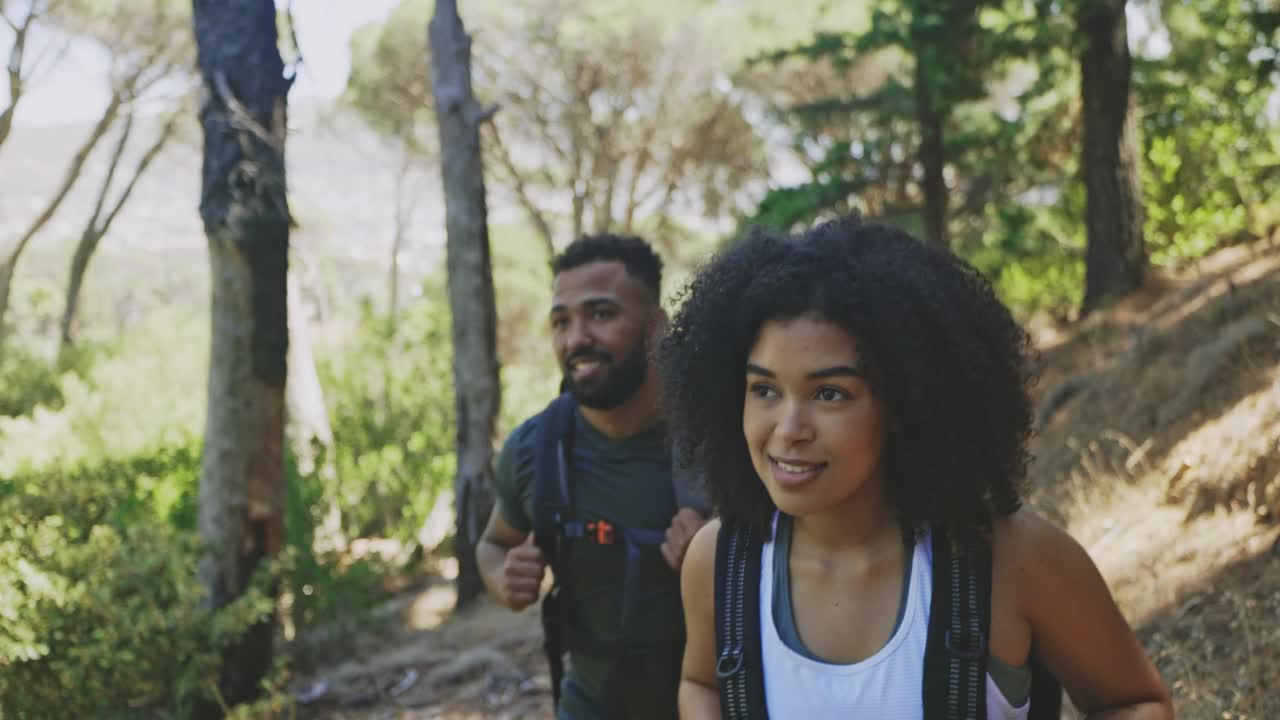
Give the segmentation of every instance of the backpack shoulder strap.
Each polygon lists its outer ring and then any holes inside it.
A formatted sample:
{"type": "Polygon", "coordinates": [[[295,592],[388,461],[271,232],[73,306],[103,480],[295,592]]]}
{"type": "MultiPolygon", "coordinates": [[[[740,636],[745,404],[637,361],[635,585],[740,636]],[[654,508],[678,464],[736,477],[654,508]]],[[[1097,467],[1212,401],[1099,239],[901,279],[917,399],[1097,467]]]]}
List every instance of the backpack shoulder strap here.
{"type": "Polygon", "coordinates": [[[534,436],[534,458],[532,488],[533,531],[535,543],[542,551],[553,569],[557,571],[561,558],[560,523],[566,519],[571,505],[571,491],[568,464],[572,446],[574,417],[576,406],[571,396],[566,394],[554,399],[541,414],[534,436]]]}
{"type": "Polygon", "coordinates": [[[1060,684],[1035,654],[1034,644],[1029,662],[1032,676],[1030,692],[1030,703],[1028,720],[1059,720],[1061,714],[1062,698],[1062,689],[1060,684]]]}
{"type": "Polygon", "coordinates": [[[989,546],[981,538],[958,538],[936,527],[932,532],[932,595],[926,647],[923,682],[924,719],[929,720],[986,720],[986,683],[991,584],[991,555],[989,546]]]}
{"type": "Polygon", "coordinates": [[[763,676],[759,605],[761,565],[762,533],[749,525],[724,522],[718,531],[715,570],[715,620],[717,651],[716,670],[720,697],[721,713],[724,720],[765,720],[767,716],[763,676]]]}
{"type": "Polygon", "coordinates": [[[564,672],[564,630],[563,610],[568,589],[564,584],[566,574],[563,570],[567,542],[561,531],[562,524],[569,516],[572,498],[568,462],[571,454],[575,405],[571,396],[566,394],[558,397],[542,413],[534,436],[534,461],[532,486],[533,533],[535,542],[552,568],[553,586],[542,601],[541,608],[545,653],[548,661],[554,707],[558,707],[561,697],[561,683],[564,672]]]}

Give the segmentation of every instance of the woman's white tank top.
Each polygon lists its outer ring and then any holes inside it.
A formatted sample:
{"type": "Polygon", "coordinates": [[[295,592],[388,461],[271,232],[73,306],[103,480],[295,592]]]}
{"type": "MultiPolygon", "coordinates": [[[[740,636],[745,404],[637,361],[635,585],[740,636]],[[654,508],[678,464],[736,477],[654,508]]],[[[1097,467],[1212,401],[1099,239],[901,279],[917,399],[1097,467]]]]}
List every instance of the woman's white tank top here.
{"type": "MultiPolygon", "coordinates": [[[[794,718],[806,720],[846,720],[853,717],[881,718],[885,720],[923,720],[922,694],[923,670],[932,587],[931,544],[927,533],[915,544],[910,582],[900,625],[887,643],[871,657],[854,664],[831,664],[815,661],[794,651],[783,642],[773,621],[773,541],[764,544],[761,558],[760,617],[765,693],[769,717],[788,720],[794,718]]],[[[989,675],[986,679],[987,720],[1026,720],[1030,702],[1018,708],[1011,707],[989,675]]]]}

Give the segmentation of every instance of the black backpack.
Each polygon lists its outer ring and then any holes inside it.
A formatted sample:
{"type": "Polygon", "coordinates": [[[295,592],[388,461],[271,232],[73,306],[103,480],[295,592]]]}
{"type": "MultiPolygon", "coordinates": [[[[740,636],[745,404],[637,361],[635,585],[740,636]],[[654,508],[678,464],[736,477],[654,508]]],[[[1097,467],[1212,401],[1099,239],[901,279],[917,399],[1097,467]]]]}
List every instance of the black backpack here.
{"type": "MultiPolygon", "coordinates": [[[[953,544],[945,533],[933,533],[933,587],[924,665],[923,688],[924,719],[929,720],[985,720],[987,639],[990,622],[991,551],[984,541],[972,540],[953,544]]],[[[764,532],[747,524],[734,525],[726,522],[720,527],[716,557],[715,582],[716,671],[720,693],[721,712],[723,720],[765,720],[767,716],[761,654],[759,590],[764,532]]],[[[1058,720],[1061,703],[1061,687],[1033,654],[1029,720],[1058,720]]]]}
{"type": "MultiPolygon", "coordinates": [[[[543,599],[541,606],[545,653],[548,660],[554,704],[560,704],[565,652],[570,650],[609,660],[615,665],[610,682],[622,682],[638,661],[658,666],[661,672],[678,672],[683,650],[682,642],[675,647],[603,642],[587,634],[577,613],[572,575],[568,570],[569,559],[577,542],[625,546],[624,586],[621,599],[621,637],[626,638],[629,620],[636,611],[632,600],[641,596],[635,585],[640,553],[659,546],[665,539],[665,530],[624,528],[603,518],[584,522],[573,520],[573,479],[570,471],[576,403],[567,392],[556,399],[542,412],[533,439],[533,536],[553,572],[553,587],[543,599]]],[[[676,468],[672,466],[677,505],[693,507],[706,515],[710,510],[700,475],[676,468]]],[[[615,704],[622,695],[617,686],[605,690],[615,704]]],[[[609,717],[623,717],[622,707],[606,708],[609,717]]]]}

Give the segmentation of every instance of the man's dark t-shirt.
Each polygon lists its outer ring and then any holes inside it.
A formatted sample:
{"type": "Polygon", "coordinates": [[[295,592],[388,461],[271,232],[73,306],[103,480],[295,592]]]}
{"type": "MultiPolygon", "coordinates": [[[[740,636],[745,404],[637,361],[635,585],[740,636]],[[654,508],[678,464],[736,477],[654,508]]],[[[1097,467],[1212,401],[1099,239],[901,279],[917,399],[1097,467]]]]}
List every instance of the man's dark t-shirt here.
{"type": "MultiPolygon", "coordinates": [[[[606,520],[621,528],[666,531],[677,508],[671,477],[672,458],[663,424],[622,440],[612,441],[589,424],[580,413],[575,413],[571,468],[574,521],[606,520]]],[[[674,718],[683,638],[683,616],[680,604],[678,575],[668,567],[655,546],[644,549],[637,563],[636,597],[631,598],[632,617],[626,630],[628,642],[668,648],[651,662],[629,667],[623,678],[628,716],[635,718],[674,718]]],[[[589,637],[606,642],[619,638],[626,551],[620,539],[618,544],[603,546],[576,540],[569,562],[575,611],[589,637]]],[[[514,430],[502,449],[496,468],[497,505],[503,519],[516,530],[532,531],[533,453],[539,415],[514,430]]],[[[575,652],[571,644],[558,715],[561,719],[584,720],[606,717],[610,702],[602,693],[613,661],[575,652]]]]}

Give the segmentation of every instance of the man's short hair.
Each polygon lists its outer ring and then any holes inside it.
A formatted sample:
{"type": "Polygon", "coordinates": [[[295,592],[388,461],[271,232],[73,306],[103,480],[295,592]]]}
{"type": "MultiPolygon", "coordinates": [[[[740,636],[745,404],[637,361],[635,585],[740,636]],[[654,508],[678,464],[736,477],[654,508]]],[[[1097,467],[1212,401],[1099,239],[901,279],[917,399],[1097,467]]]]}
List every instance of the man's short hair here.
{"type": "Polygon", "coordinates": [[[583,236],[574,241],[552,260],[551,267],[553,275],[593,262],[610,261],[621,262],[629,275],[644,284],[650,291],[654,302],[661,302],[661,289],[662,261],[647,242],[635,236],[604,233],[583,236]]]}

